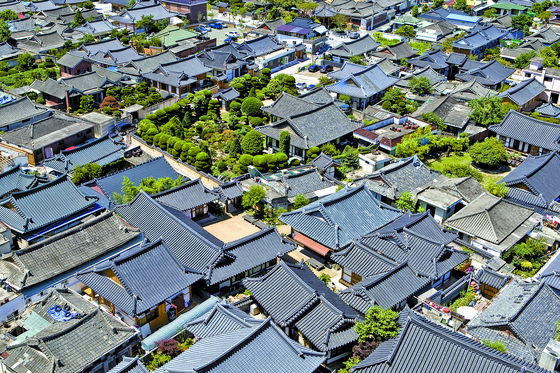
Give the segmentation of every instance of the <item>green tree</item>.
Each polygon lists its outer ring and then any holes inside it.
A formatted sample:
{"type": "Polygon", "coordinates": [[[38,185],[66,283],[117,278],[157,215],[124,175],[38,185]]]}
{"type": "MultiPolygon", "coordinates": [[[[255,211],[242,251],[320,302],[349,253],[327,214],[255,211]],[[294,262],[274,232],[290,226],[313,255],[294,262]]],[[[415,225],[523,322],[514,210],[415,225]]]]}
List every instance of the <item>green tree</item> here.
{"type": "Polygon", "coordinates": [[[21,71],[23,71],[35,68],[35,58],[30,54],[26,52],[22,54],[17,57],[17,61],[21,71]]]}
{"type": "Polygon", "coordinates": [[[260,77],[260,82],[262,87],[265,87],[270,82],[271,78],[271,72],[269,68],[263,68],[265,69],[261,70],[260,77]]]}
{"type": "Polygon", "coordinates": [[[339,96],[339,100],[342,101],[347,104],[350,105],[352,101],[351,97],[347,95],[342,94],[339,96]]]}
{"type": "Polygon", "coordinates": [[[0,12],[0,21],[6,22],[19,19],[18,18],[18,15],[14,11],[10,9],[6,9],[6,10],[0,12]]]}
{"type": "Polygon", "coordinates": [[[306,153],[306,157],[308,162],[309,162],[317,157],[321,152],[321,151],[319,147],[310,147],[306,153]]]}
{"type": "Polygon", "coordinates": [[[483,340],[482,341],[482,342],[484,345],[503,353],[505,353],[507,352],[507,348],[504,343],[500,342],[502,341],[497,340],[493,342],[491,340],[487,339],[483,340]]]}
{"type": "Polygon", "coordinates": [[[352,63],[359,65],[361,65],[365,66],[366,64],[365,60],[364,62],[364,57],[361,55],[355,55],[351,57],[350,56],[349,62],[352,63]]]}
{"type": "Polygon", "coordinates": [[[512,22],[511,26],[515,29],[521,30],[524,34],[526,36],[530,34],[530,28],[533,22],[533,18],[527,14],[519,14],[521,15],[513,16],[512,18],[512,22]]]}
{"type": "Polygon", "coordinates": [[[470,14],[471,10],[472,10],[467,4],[466,0],[455,0],[453,6],[454,9],[463,11],[469,14],[470,14]]]}
{"type": "Polygon", "coordinates": [[[309,204],[310,202],[303,194],[299,194],[295,196],[293,205],[293,209],[295,210],[305,206],[309,204]]]}
{"type": "Polygon", "coordinates": [[[478,125],[486,127],[491,125],[500,123],[507,113],[503,113],[502,104],[502,99],[496,96],[488,98],[483,97],[469,101],[468,104],[471,109],[473,109],[469,117],[478,125]]]}
{"type": "Polygon", "coordinates": [[[423,14],[429,11],[430,9],[427,4],[424,4],[422,8],[422,14],[423,14]]]}
{"type": "Polygon", "coordinates": [[[100,165],[95,163],[87,163],[85,164],[76,166],[73,171],[71,179],[74,184],[79,185],[86,182],[94,179],[100,177],[102,173],[102,169],[100,165]]]}
{"type": "Polygon", "coordinates": [[[255,130],[251,130],[244,136],[241,143],[241,147],[244,154],[257,155],[262,153],[263,149],[263,140],[261,134],[255,130]]]}
{"type": "Polygon", "coordinates": [[[284,92],[285,92],[293,96],[297,96],[298,94],[296,85],[296,81],[294,77],[290,75],[290,76],[287,77],[284,84],[284,92]]]}
{"type": "Polygon", "coordinates": [[[150,34],[155,32],[156,33],[160,31],[159,28],[154,20],[154,16],[152,15],[142,15],[140,20],[136,23],[136,28],[139,29],[144,29],[146,33],[150,34]]]}
{"type": "Polygon", "coordinates": [[[82,6],[86,9],[91,9],[95,8],[95,6],[91,1],[87,1],[82,4],[82,6]]]}
{"type": "Polygon", "coordinates": [[[344,150],[340,159],[341,164],[348,170],[358,169],[359,165],[359,154],[357,149],[351,147],[351,146],[347,145],[344,150]]]}
{"type": "Polygon", "coordinates": [[[485,141],[473,144],[469,150],[469,154],[475,163],[481,165],[491,166],[495,166],[502,162],[507,161],[508,156],[504,144],[499,140],[494,137],[490,137],[485,139],[485,141]]]}
{"type": "Polygon", "coordinates": [[[281,152],[287,155],[290,154],[290,133],[287,131],[283,131],[280,133],[279,146],[279,152],[281,152]]]}
{"type": "Polygon", "coordinates": [[[359,336],[359,341],[362,342],[369,340],[383,341],[388,339],[397,337],[400,326],[398,322],[398,312],[388,309],[386,310],[379,306],[372,306],[367,312],[365,316],[365,322],[357,321],[355,325],[355,329],[359,336]]]}
{"type": "Polygon", "coordinates": [[[211,95],[211,91],[207,90],[203,90],[196,93],[192,99],[193,108],[196,116],[199,117],[207,113],[208,111],[208,106],[210,101],[211,95]]]}
{"type": "Polygon", "coordinates": [[[348,359],[348,360],[344,362],[344,368],[339,369],[338,368],[337,373],[350,373],[353,367],[359,363],[361,362],[360,358],[356,356],[353,356],[348,359]]]}
{"type": "Polygon", "coordinates": [[[320,281],[327,285],[331,282],[331,276],[326,273],[321,273],[320,278],[319,276],[320,281]]]}
{"type": "Polygon", "coordinates": [[[328,85],[332,84],[332,80],[327,76],[325,75],[321,75],[318,80],[321,87],[324,87],[328,85]]]}
{"type": "Polygon", "coordinates": [[[411,13],[413,17],[418,17],[419,13],[418,5],[415,5],[412,9],[411,13]]]}
{"type": "Polygon", "coordinates": [[[75,28],[86,23],[86,19],[83,17],[80,9],[78,9],[75,14],[73,22],[71,23],[71,27],[74,28],[75,28]]]}
{"type": "Polygon", "coordinates": [[[4,42],[8,40],[11,36],[11,32],[7,23],[5,22],[0,22],[0,42],[4,42]]]}
{"type": "Polygon", "coordinates": [[[242,199],[242,206],[245,208],[253,208],[264,198],[266,194],[265,190],[262,186],[258,185],[253,185],[249,191],[244,193],[242,199]]]}
{"type": "Polygon", "coordinates": [[[247,12],[253,12],[255,8],[256,7],[254,3],[250,2],[248,2],[244,4],[244,7],[247,12]]]}
{"type": "Polygon", "coordinates": [[[522,69],[529,65],[531,59],[536,56],[537,53],[533,50],[530,51],[525,53],[520,54],[514,61],[514,67],[520,69],[522,69]]]}
{"type": "Polygon", "coordinates": [[[281,152],[277,153],[276,154],[278,165],[278,167],[281,169],[286,168],[288,165],[288,157],[285,153],[281,152]]]}
{"type": "Polygon", "coordinates": [[[84,34],[81,40],[81,43],[86,44],[92,43],[95,42],[95,39],[93,35],[91,34],[84,34]]]}
{"type": "Polygon", "coordinates": [[[492,194],[498,197],[502,198],[506,197],[507,193],[508,193],[509,189],[504,182],[496,184],[491,182],[487,182],[484,186],[487,191],[492,194]]]}
{"type": "Polygon", "coordinates": [[[549,47],[545,47],[539,51],[539,57],[545,58],[542,64],[543,67],[550,67],[557,68],[558,66],[558,56],[556,52],[553,48],[549,47]]]}
{"type": "Polygon", "coordinates": [[[416,211],[415,206],[416,204],[410,192],[405,191],[403,192],[402,192],[400,197],[395,201],[395,206],[403,211],[410,211],[414,213],[416,211]]]}
{"type": "Polygon", "coordinates": [[[187,163],[192,165],[194,166],[196,162],[196,158],[197,156],[200,152],[201,151],[199,147],[195,146],[194,146],[189,149],[187,159],[187,163]]]}
{"type": "Polygon", "coordinates": [[[496,9],[494,8],[490,8],[486,10],[485,10],[483,14],[483,17],[486,18],[495,18],[497,17],[496,13],[496,9]]]}
{"type": "Polygon", "coordinates": [[[550,19],[552,15],[552,12],[550,11],[544,11],[540,13],[539,13],[537,17],[545,24],[548,24],[550,19]]]}
{"type": "Polygon", "coordinates": [[[242,173],[246,173],[248,170],[248,166],[253,164],[253,156],[252,156],[248,154],[243,154],[245,155],[241,155],[239,159],[238,165],[242,173]]]}
{"type": "Polygon", "coordinates": [[[429,123],[437,126],[438,130],[442,131],[446,129],[448,127],[443,123],[445,122],[434,113],[432,112],[427,112],[429,113],[424,113],[421,115],[421,119],[429,123]]]}
{"type": "Polygon", "coordinates": [[[262,101],[255,97],[248,97],[243,100],[241,107],[243,114],[250,116],[260,116],[261,112],[261,108],[263,105],[262,101]]]}
{"type": "Polygon", "coordinates": [[[331,22],[334,24],[337,29],[341,30],[346,28],[350,18],[342,14],[339,13],[337,14],[331,18],[331,22]]]}
{"type": "Polygon", "coordinates": [[[213,121],[221,120],[220,106],[220,102],[219,101],[215,99],[211,99],[210,101],[209,99],[208,110],[207,115],[212,118],[213,121]]]}
{"type": "Polygon", "coordinates": [[[212,162],[210,157],[207,153],[203,152],[199,152],[196,157],[195,166],[198,170],[205,171],[209,171],[212,165],[212,162]]]}
{"type": "Polygon", "coordinates": [[[440,8],[444,4],[444,0],[434,0],[432,7],[434,9],[440,8]]]}
{"type": "Polygon", "coordinates": [[[267,164],[266,157],[263,155],[256,155],[253,159],[253,165],[258,171],[262,173],[266,173],[267,171],[267,164]]]}
{"type": "Polygon", "coordinates": [[[82,95],[80,99],[80,108],[86,112],[88,112],[92,111],[97,108],[95,107],[97,106],[95,101],[92,95],[82,95]]]}
{"type": "Polygon", "coordinates": [[[416,94],[421,95],[429,94],[433,91],[433,86],[431,82],[427,77],[422,76],[416,77],[416,76],[412,78],[411,78],[408,85],[412,92],[416,94]]]}
{"type": "Polygon", "coordinates": [[[384,110],[388,110],[399,115],[404,115],[409,113],[413,113],[417,108],[417,104],[413,103],[407,104],[404,93],[398,88],[393,87],[387,90],[383,98],[384,100],[382,107],[384,110]]]}
{"type": "Polygon", "coordinates": [[[395,34],[410,38],[412,38],[416,37],[416,32],[413,26],[408,25],[404,25],[394,31],[395,34]]]}

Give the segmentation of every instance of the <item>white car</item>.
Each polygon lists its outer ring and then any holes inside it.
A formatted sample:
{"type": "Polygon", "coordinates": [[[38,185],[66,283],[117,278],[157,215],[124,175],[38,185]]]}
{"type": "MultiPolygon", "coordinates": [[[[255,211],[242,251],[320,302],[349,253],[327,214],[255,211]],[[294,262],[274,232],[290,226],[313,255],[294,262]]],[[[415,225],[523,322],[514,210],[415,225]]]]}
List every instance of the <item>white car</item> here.
{"type": "Polygon", "coordinates": [[[238,37],[239,35],[237,31],[228,31],[225,35],[228,37],[238,37]]]}

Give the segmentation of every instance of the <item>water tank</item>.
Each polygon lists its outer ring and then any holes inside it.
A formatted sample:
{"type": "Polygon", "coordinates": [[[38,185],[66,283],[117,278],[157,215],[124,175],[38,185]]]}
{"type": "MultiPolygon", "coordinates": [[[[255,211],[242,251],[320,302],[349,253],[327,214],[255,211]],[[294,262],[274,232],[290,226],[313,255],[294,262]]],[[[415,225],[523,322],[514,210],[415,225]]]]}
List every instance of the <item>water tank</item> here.
{"type": "Polygon", "coordinates": [[[250,314],[253,316],[260,314],[259,309],[257,304],[252,304],[250,307],[250,314]]]}

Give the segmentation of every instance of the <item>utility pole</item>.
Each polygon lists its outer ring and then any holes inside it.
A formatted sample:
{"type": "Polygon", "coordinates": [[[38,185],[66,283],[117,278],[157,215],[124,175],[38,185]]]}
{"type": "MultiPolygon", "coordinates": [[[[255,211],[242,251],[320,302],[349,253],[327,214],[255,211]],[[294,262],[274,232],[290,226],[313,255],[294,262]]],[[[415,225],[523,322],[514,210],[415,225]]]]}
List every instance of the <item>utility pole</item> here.
{"type": "Polygon", "coordinates": [[[372,4],[373,5],[372,8],[372,16],[371,27],[371,31],[373,31],[374,27],[373,28],[374,23],[374,19],[375,11],[376,0],[374,0],[372,4]]]}

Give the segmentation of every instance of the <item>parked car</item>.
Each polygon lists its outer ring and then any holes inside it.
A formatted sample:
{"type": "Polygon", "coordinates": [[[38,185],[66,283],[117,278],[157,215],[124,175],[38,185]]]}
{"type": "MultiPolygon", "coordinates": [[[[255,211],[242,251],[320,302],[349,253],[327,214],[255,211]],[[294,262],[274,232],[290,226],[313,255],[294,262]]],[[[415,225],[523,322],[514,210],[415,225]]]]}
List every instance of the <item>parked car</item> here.
{"type": "Polygon", "coordinates": [[[231,43],[233,41],[237,41],[237,37],[235,36],[229,36],[231,37],[227,37],[224,41],[226,43],[231,43]]]}
{"type": "Polygon", "coordinates": [[[217,24],[221,26],[221,28],[228,28],[228,25],[225,23],[220,21],[217,21],[213,23],[216,24],[217,24]]]}
{"type": "Polygon", "coordinates": [[[329,65],[324,65],[320,67],[320,71],[321,73],[325,73],[332,72],[333,71],[333,67],[329,65]]]}
{"type": "Polygon", "coordinates": [[[308,71],[311,72],[315,72],[319,71],[320,67],[318,65],[314,64],[310,65],[308,71]]]}
{"type": "Polygon", "coordinates": [[[360,36],[361,35],[357,32],[350,32],[348,35],[349,38],[352,39],[358,39],[360,36]]]}
{"type": "Polygon", "coordinates": [[[208,26],[212,28],[219,29],[220,29],[224,28],[222,24],[218,22],[213,22],[215,23],[209,23],[208,26]]]}
{"type": "Polygon", "coordinates": [[[238,37],[239,35],[237,31],[228,31],[225,35],[229,37],[238,37]]]}
{"type": "Polygon", "coordinates": [[[307,87],[308,90],[313,90],[316,86],[313,84],[309,84],[307,87]]]}
{"type": "Polygon", "coordinates": [[[197,26],[199,27],[195,27],[193,30],[201,34],[206,34],[208,32],[205,27],[204,29],[202,26],[197,26]]]}
{"type": "Polygon", "coordinates": [[[302,90],[306,88],[307,88],[307,84],[304,82],[298,82],[297,84],[296,82],[296,87],[298,90],[302,90]]]}

